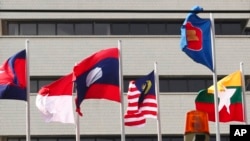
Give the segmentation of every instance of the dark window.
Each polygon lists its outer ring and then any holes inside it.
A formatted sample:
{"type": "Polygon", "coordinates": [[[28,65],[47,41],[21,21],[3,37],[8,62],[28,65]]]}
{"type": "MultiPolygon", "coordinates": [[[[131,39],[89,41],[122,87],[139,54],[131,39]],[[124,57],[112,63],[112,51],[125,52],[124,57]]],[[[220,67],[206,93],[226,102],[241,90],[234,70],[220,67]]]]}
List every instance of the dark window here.
{"type": "Polygon", "coordinates": [[[92,35],[93,33],[93,24],[91,23],[77,23],[79,24],[75,24],[75,34],[78,35],[92,35]]]}
{"type": "MultiPolygon", "coordinates": [[[[3,30],[3,35],[64,35],[181,35],[180,30],[183,20],[175,21],[147,21],[133,22],[124,20],[126,21],[110,21],[105,22],[87,21],[79,21],[68,23],[57,21],[52,22],[38,21],[33,22],[17,21],[3,21],[3,28],[8,30],[7,31],[3,30]]],[[[244,29],[246,22],[245,20],[235,20],[237,21],[229,20],[216,20],[215,23],[215,35],[250,35],[250,29],[244,29]]]]}
{"type": "Polygon", "coordinates": [[[149,35],[165,35],[166,33],[166,24],[162,23],[150,23],[149,26],[148,31],[149,35]]]}
{"type": "Polygon", "coordinates": [[[111,30],[111,34],[114,35],[129,35],[130,34],[129,31],[129,24],[125,23],[116,23],[112,24],[111,30]]]}
{"type": "Polygon", "coordinates": [[[37,93],[38,91],[38,86],[39,88],[38,84],[38,80],[31,80],[30,83],[30,92],[33,93],[37,93]]]}
{"type": "Polygon", "coordinates": [[[240,35],[245,34],[243,30],[242,21],[238,21],[234,22],[230,21],[218,21],[216,22],[215,23],[215,34],[218,35],[240,35]]]}
{"type": "Polygon", "coordinates": [[[12,23],[8,24],[8,35],[19,35],[19,29],[18,25],[20,24],[15,23],[12,23]]]}
{"type": "Polygon", "coordinates": [[[188,80],[188,88],[189,90],[187,91],[192,92],[197,92],[203,89],[204,89],[208,88],[206,86],[206,82],[203,80],[188,80]]]}
{"type": "Polygon", "coordinates": [[[174,80],[169,80],[169,92],[188,92],[187,80],[181,80],[178,79],[174,80]]]}
{"type": "Polygon", "coordinates": [[[35,23],[23,23],[21,24],[20,25],[20,34],[23,35],[37,35],[37,28],[35,23]]]}
{"type": "Polygon", "coordinates": [[[97,35],[110,35],[110,24],[106,23],[95,23],[94,26],[94,34],[97,35]]]}
{"type": "Polygon", "coordinates": [[[52,80],[50,79],[48,80],[39,80],[38,83],[38,90],[37,91],[43,87],[44,86],[49,84],[54,81],[56,80],[52,80]]]}
{"type": "Polygon", "coordinates": [[[58,24],[57,25],[57,35],[74,35],[74,29],[73,24],[64,23],[60,23],[58,24]]]}
{"type": "Polygon", "coordinates": [[[147,35],[148,33],[147,28],[148,30],[147,24],[143,23],[131,23],[130,26],[130,31],[131,35],[147,35]]]}
{"type": "Polygon", "coordinates": [[[182,23],[167,23],[167,34],[170,35],[180,35],[181,34],[180,29],[182,25],[182,23]]]}
{"type": "Polygon", "coordinates": [[[168,79],[162,79],[160,80],[159,81],[159,91],[162,92],[169,92],[170,91],[169,88],[169,83],[168,79]]]}
{"type": "Polygon", "coordinates": [[[240,35],[242,30],[241,29],[241,25],[238,23],[223,23],[221,26],[221,31],[223,35],[240,35]]]}
{"type": "Polygon", "coordinates": [[[55,24],[51,23],[41,23],[39,24],[38,25],[38,35],[56,35],[56,28],[55,24]]]}

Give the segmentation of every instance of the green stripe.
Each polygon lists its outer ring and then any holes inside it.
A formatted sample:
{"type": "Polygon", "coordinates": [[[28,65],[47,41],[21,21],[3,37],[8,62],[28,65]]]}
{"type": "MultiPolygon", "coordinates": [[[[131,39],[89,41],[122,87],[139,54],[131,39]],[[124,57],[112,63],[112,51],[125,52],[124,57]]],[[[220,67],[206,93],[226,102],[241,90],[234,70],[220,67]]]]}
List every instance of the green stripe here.
{"type": "MultiPolygon", "coordinates": [[[[202,89],[204,90],[199,91],[199,93],[196,98],[195,101],[196,102],[212,103],[214,103],[214,94],[209,94],[207,93],[207,89],[202,89]]],[[[226,88],[236,88],[236,92],[234,94],[231,98],[231,104],[234,103],[242,103],[242,88],[237,86],[231,86],[226,88]]]]}

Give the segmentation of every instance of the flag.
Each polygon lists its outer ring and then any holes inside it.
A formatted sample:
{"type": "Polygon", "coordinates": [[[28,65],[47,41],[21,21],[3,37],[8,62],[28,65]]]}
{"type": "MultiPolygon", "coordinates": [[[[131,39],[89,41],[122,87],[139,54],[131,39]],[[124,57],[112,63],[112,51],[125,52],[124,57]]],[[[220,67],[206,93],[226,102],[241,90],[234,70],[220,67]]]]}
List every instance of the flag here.
{"type": "Polygon", "coordinates": [[[200,6],[196,6],[192,8],[192,12],[188,14],[181,28],[181,35],[180,46],[183,52],[184,52],[191,58],[196,62],[204,65],[210,69],[212,72],[213,70],[212,54],[211,37],[211,20],[209,19],[202,19],[196,15],[198,12],[203,11],[203,8],[199,7],[200,6]]]}
{"type": "Polygon", "coordinates": [[[22,50],[9,58],[0,66],[0,99],[9,99],[22,100],[26,101],[27,99],[26,80],[26,50],[22,50]]]}
{"type": "Polygon", "coordinates": [[[74,123],[74,118],[72,100],[73,83],[72,79],[73,77],[73,73],[71,73],[49,84],[42,87],[39,91],[37,96],[36,97],[36,106],[39,110],[43,117],[46,123],[47,122],[53,122],[70,123],[74,123]]]}
{"type": "Polygon", "coordinates": [[[142,78],[138,79],[135,81],[130,81],[128,93],[127,95],[128,99],[128,103],[127,112],[124,116],[125,125],[128,126],[139,127],[144,126],[146,122],[146,118],[157,118],[157,103],[155,89],[154,72],[153,70],[150,74],[142,78]]]}
{"type": "Polygon", "coordinates": [[[81,102],[85,99],[104,99],[113,101],[120,102],[119,77],[119,66],[118,49],[116,48],[109,48],[107,49],[101,50],[91,55],[85,59],[83,60],[73,68],[74,76],[74,80],[76,87],[77,92],[76,105],[76,110],[81,116],[80,106],[81,102]]]}
{"type": "MultiPolygon", "coordinates": [[[[221,122],[240,121],[240,122],[244,121],[243,114],[242,90],[242,85],[241,72],[237,71],[225,77],[218,82],[217,81],[218,91],[218,96],[219,100],[218,101],[219,121],[221,122]]],[[[199,110],[207,112],[210,121],[215,121],[214,100],[214,86],[212,86],[207,89],[203,90],[201,90],[195,100],[196,109],[199,110]]]]}

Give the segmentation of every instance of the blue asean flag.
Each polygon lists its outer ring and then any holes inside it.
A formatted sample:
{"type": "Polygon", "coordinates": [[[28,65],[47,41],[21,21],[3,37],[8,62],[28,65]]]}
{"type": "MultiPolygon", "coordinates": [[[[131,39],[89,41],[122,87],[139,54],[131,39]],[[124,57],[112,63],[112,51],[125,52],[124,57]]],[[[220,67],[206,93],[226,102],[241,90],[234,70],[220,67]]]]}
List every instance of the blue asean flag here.
{"type": "Polygon", "coordinates": [[[198,12],[203,11],[203,8],[199,7],[200,6],[196,6],[192,8],[193,12],[188,14],[181,28],[181,39],[180,46],[182,50],[183,51],[191,58],[196,62],[204,65],[210,69],[211,71],[215,70],[213,68],[212,56],[211,35],[211,23],[210,19],[202,19],[196,15],[198,12]]]}
{"type": "Polygon", "coordinates": [[[26,52],[27,51],[23,50],[8,58],[0,67],[0,99],[8,99],[23,100],[27,101],[26,84],[26,52]]]}
{"type": "Polygon", "coordinates": [[[73,70],[74,74],[74,80],[76,87],[77,92],[76,105],[77,111],[81,116],[82,114],[80,111],[80,106],[81,102],[85,99],[104,99],[113,101],[120,102],[119,77],[119,68],[118,49],[116,48],[110,48],[102,50],[101,50],[88,57],[75,66],[73,70]]]}
{"type": "Polygon", "coordinates": [[[156,97],[155,96],[155,82],[154,71],[152,71],[152,72],[148,74],[148,75],[136,80],[135,83],[136,87],[140,92],[141,94],[139,98],[139,105],[144,101],[145,97],[150,96],[156,97]]]}

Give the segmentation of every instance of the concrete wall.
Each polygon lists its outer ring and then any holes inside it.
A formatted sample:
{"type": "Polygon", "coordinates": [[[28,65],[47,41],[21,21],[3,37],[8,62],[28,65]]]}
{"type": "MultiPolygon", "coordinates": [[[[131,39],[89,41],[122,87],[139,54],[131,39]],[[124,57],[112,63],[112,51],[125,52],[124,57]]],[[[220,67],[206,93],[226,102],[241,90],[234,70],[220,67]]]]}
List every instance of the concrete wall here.
{"type": "MultiPolygon", "coordinates": [[[[121,134],[120,119],[120,104],[115,102],[108,101],[102,100],[86,100],[82,103],[81,108],[83,113],[83,117],[80,117],[80,133],[83,135],[117,135],[121,134]]],[[[166,93],[160,95],[160,108],[161,120],[162,134],[174,135],[179,134],[183,134],[185,130],[186,113],[194,109],[194,100],[197,94],[179,93],[166,93]]],[[[0,120],[0,135],[6,136],[15,135],[25,135],[25,125],[26,115],[25,108],[26,104],[22,101],[4,100],[0,100],[0,109],[1,113],[0,120]]],[[[38,135],[75,135],[75,127],[73,124],[51,123],[45,123],[35,105],[35,100],[36,94],[32,94],[30,98],[31,113],[31,135],[35,136],[38,135]]],[[[157,134],[157,127],[156,120],[152,119],[148,119],[145,128],[136,128],[126,127],[124,132],[128,135],[145,134],[157,134]]],[[[221,134],[229,134],[229,124],[241,124],[236,122],[230,123],[220,123],[220,130],[221,134]]],[[[209,129],[211,134],[215,134],[215,122],[209,122],[209,129]]],[[[246,99],[250,98],[248,92],[246,99]]],[[[125,103],[126,103],[126,94],[124,96],[125,103]]],[[[250,106],[248,101],[246,107],[250,106]]],[[[127,104],[124,108],[126,112],[127,104]]],[[[248,121],[250,115],[248,111],[248,121]]]]}
{"type": "MultiPolygon", "coordinates": [[[[180,36],[169,36],[137,36],[132,38],[132,36],[104,36],[100,37],[96,36],[89,37],[82,36],[58,37],[36,37],[32,36],[22,37],[9,37],[7,36],[0,38],[0,45],[1,49],[0,56],[0,61],[4,60],[18,51],[25,48],[25,42],[28,38],[30,42],[30,75],[33,76],[64,75],[70,72],[75,64],[93,53],[105,48],[116,47],[118,43],[118,39],[122,41],[122,59],[123,75],[142,75],[146,74],[153,69],[153,64],[156,60],[158,63],[159,75],[204,75],[211,75],[211,71],[204,66],[193,62],[180,48],[180,36]]],[[[221,36],[215,39],[217,74],[220,75],[226,75],[239,69],[241,61],[245,64],[245,75],[250,75],[250,62],[249,55],[250,49],[249,47],[250,43],[249,36],[221,36]]]]}

